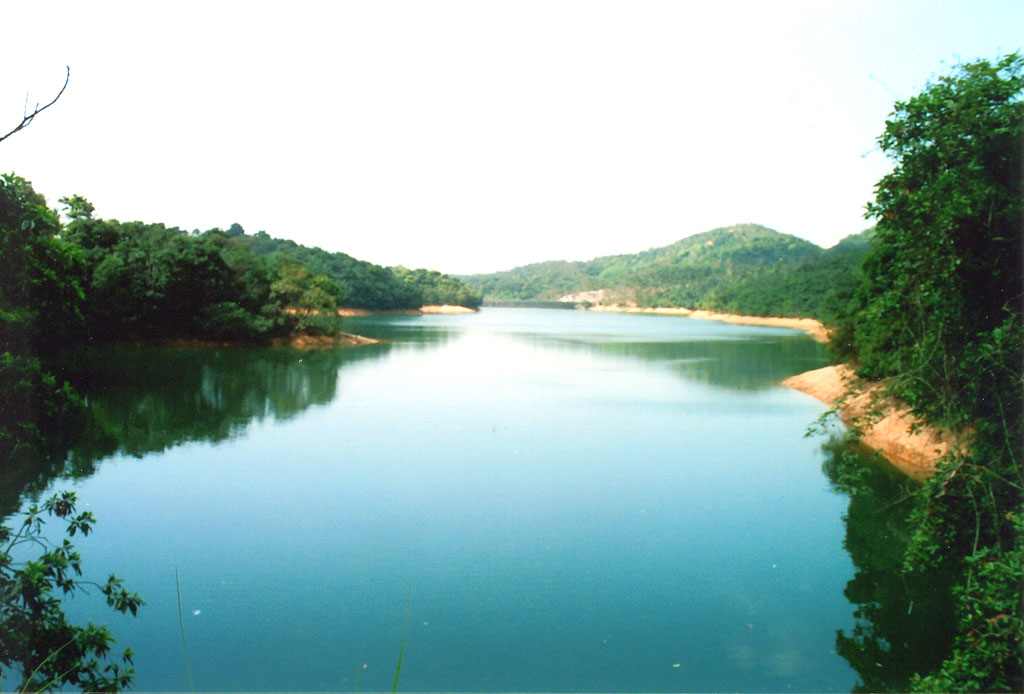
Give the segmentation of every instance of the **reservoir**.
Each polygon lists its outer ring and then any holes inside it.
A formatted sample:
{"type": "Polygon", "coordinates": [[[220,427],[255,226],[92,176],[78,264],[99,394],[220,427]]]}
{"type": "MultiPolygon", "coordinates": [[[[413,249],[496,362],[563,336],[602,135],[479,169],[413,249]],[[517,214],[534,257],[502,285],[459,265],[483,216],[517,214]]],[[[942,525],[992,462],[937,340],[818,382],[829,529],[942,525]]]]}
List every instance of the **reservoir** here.
{"type": "Polygon", "coordinates": [[[114,613],[95,592],[67,602],[72,620],[106,622],[119,642],[135,651],[136,691],[197,690],[391,691],[402,642],[401,691],[849,691],[863,677],[837,649],[837,632],[851,633],[858,621],[846,587],[865,570],[847,548],[852,497],[828,475],[827,436],[804,436],[825,407],[778,384],[785,377],[828,364],[826,349],[798,331],[649,315],[488,308],[472,315],[380,316],[346,319],[345,330],[381,340],[375,345],[315,350],[228,347],[103,349],[94,351],[86,393],[97,431],[73,451],[61,472],[31,493],[32,497],[70,488],[98,519],[92,535],[74,539],[89,578],[116,573],[147,602],[135,618],[114,613]]]}

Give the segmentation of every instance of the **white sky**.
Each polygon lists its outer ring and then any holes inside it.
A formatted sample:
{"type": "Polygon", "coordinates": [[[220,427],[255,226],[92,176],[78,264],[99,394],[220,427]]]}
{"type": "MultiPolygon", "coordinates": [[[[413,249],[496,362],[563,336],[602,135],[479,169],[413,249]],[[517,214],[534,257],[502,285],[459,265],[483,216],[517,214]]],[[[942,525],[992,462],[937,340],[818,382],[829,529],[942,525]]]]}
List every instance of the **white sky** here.
{"type": "Polygon", "coordinates": [[[80,194],[90,199],[100,217],[165,223],[187,229],[227,228],[231,223],[386,265],[425,267],[451,273],[488,272],[546,259],[582,259],[664,245],[694,233],[739,222],[756,222],[827,246],[868,226],[862,210],[889,164],[874,145],[896,98],[907,99],[959,60],[993,59],[1024,45],[1024,3],[1019,0],[800,2],[666,2],[581,0],[285,2],[34,2],[5,3],[0,21],[0,135],[18,124],[26,102],[49,102],[71,66],[71,81],[63,98],[25,130],[0,144],[0,170],[28,178],[53,206],[62,195],[80,194]]]}

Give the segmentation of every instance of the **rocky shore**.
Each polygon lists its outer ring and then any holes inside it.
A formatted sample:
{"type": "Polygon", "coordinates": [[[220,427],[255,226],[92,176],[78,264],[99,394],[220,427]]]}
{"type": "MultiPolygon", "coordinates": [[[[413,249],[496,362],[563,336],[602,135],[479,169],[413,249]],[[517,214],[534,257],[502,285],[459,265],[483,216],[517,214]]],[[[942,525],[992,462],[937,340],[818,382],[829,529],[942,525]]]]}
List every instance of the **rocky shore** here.
{"type": "Polygon", "coordinates": [[[859,430],[861,442],[880,453],[896,467],[908,475],[917,479],[925,479],[934,473],[939,460],[958,444],[957,438],[950,432],[924,424],[906,406],[882,395],[882,384],[864,383],[847,365],[836,365],[810,371],[786,379],[783,384],[815,398],[829,406],[836,406],[842,422],[859,430]]]}

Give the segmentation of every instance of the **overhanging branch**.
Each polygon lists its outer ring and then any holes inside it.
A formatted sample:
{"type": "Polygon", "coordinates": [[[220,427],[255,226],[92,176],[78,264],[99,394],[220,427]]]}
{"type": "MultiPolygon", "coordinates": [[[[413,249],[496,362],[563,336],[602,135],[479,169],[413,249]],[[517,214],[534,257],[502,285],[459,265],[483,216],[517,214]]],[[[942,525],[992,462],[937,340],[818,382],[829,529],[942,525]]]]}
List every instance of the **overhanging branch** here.
{"type": "Polygon", "coordinates": [[[21,122],[12,130],[6,134],[0,137],[0,143],[12,135],[28,126],[34,119],[37,115],[51,106],[59,99],[64,92],[68,84],[70,76],[70,67],[66,66],[67,72],[65,82],[58,94],[48,103],[41,107],[37,104],[35,108],[31,113],[27,113],[27,105],[21,122]]]}

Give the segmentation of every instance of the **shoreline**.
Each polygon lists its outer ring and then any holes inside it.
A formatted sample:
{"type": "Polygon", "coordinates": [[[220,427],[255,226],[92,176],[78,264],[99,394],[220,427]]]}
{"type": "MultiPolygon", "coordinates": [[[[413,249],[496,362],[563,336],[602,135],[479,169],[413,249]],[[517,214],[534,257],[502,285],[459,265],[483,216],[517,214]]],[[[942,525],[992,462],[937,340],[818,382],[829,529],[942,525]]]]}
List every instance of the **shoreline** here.
{"type": "Polygon", "coordinates": [[[847,426],[860,428],[859,438],[862,443],[878,452],[898,470],[917,480],[927,479],[935,473],[938,462],[958,444],[957,438],[950,432],[924,423],[902,404],[881,395],[882,383],[863,383],[849,366],[843,364],[808,371],[785,379],[783,385],[815,398],[830,407],[836,407],[840,418],[847,426]],[[881,415],[873,414],[880,409],[881,415]]]}
{"type": "Polygon", "coordinates": [[[702,309],[691,309],[680,307],[666,307],[656,308],[652,307],[597,305],[583,308],[583,310],[609,312],[636,313],[677,316],[703,320],[711,320],[741,325],[789,328],[803,331],[816,341],[823,343],[829,343],[828,329],[819,321],[812,318],[767,317],[715,312],[702,309]]]}
{"type": "Polygon", "coordinates": [[[271,344],[275,346],[289,346],[294,348],[303,349],[328,348],[340,345],[359,346],[379,343],[380,340],[351,333],[342,332],[328,335],[312,335],[304,333],[298,333],[274,339],[271,344]]]}
{"type": "Polygon", "coordinates": [[[166,338],[150,340],[121,340],[101,344],[106,346],[136,348],[146,347],[195,348],[211,348],[260,347],[271,346],[275,347],[288,346],[302,349],[328,347],[341,345],[358,346],[380,343],[377,339],[351,333],[341,332],[328,335],[312,335],[308,333],[298,332],[261,341],[232,340],[193,338],[166,338]]]}
{"type": "Polygon", "coordinates": [[[439,305],[424,305],[417,309],[403,309],[380,311],[356,308],[337,308],[337,315],[343,317],[357,317],[375,315],[404,315],[409,316],[433,314],[466,314],[475,313],[480,310],[458,305],[443,304],[439,305]]]}

